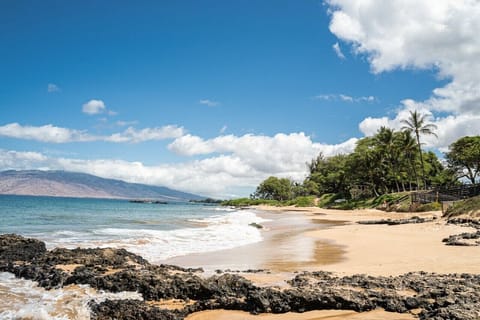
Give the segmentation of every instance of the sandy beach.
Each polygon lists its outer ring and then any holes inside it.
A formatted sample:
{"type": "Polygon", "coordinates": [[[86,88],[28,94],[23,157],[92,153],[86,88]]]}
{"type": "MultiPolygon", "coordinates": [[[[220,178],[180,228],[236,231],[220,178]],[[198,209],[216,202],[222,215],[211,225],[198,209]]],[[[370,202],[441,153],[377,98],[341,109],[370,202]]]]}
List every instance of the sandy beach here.
{"type": "Polygon", "coordinates": [[[447,246],[441,241],[450,235],[474,231],[474,229],[448,224],[439,211],[420,213],[389,213],[375,209],[353,210],[336,210],[316,208],[305,208],[260,206],[255,208],[265,218],[271,220],[265,223],[264,241],[234,249],[175,258],[165,262],[188,267],[204,267],[207,271],[215,268],[239,270],[254,269],[266,269],[272,271],[271,278],[286,277],[297,271],[330,271],[340,275],[364,274],[389,276],[414,271],[423,271],[441,273],[480,273],[480,247],[447,246]],[[387,219],[406,219],[414,216],[436,219],[434,221],[416,224],[386,225],[370,225],[356,224],[360,221],[387,219]]]}
{"type": "MultiPolygon", "coordinates": [[[[441,212],[409,213],[388,213],[377,210],[329,210],[317,208],[303,208],[256,206],[263,217],[271,221],[265,223],[264,241],[257,244],[220,252],[173,259],[172,263],[187,266],[204,266],[207,270],[212,266],[236,266],[243,270],[247,268],[270,270],[268,273],[241,273],[258,285],[285,285],[285,280],[290,278],[298,271],[329,271],[340,276],[358,274],[365,274],[375,276],[393,276],[418,271],[434,272],[443,274],[456,273],[480,273],[480,247],[446,246],[441,240],[446,237],[464,232],[471,232],[475,229],[447,224],[445,219],[441,219],[441,212]],[[434,221],[416,224],[386,225],[373,225],[357,224],[357,222],[384,219],[406,219],[414,216],[433,219],[434,221]]],[[[414,319],[413,314],[398,314],[375,310],[374,312],[360,313],[341,311],[318,311],[301,314],[267,315],[255,316],[240,312],[224,311],[201,312],[188,317],[189,320],[217,319],[260,319],[269,320],[294,319],[414,319]]]]}

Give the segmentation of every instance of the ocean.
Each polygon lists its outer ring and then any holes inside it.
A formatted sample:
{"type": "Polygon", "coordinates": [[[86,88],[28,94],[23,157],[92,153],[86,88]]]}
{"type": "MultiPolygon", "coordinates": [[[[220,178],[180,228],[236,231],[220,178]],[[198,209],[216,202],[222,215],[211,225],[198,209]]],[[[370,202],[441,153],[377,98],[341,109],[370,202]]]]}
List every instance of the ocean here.
{"type": "MultiPolygon", "coordinates": [[[[148,203],[131,203],[125,200],[13,196],[0,196],[0,234],[14,233],[27,237],[31,237],[44,241],[50,250],[56,247],[73,248],[88,248],[101,247],[124,248],[143,257],[152,263],[161,263],[169,258],[228,249],[262,241],[262,231],[248,224],[265,222],[252,210],[238,210],[221,206],[187,203],[152,204],[148,203]]],[[[87,302],[92,299],[98,300],[116,298],[112,294],[96,292],[87,287],[77,287],[73,290],[64,289],[45,291],[30,281],[15,279],[10,273],[0,273],[0,319],[88,319],[87,302]],[[63,306],[61,301],[67,297],[70,302],[67,306],[63,306]]],[[[134,293],[122,293],[119,297],[140,298],[134,293]]]]}

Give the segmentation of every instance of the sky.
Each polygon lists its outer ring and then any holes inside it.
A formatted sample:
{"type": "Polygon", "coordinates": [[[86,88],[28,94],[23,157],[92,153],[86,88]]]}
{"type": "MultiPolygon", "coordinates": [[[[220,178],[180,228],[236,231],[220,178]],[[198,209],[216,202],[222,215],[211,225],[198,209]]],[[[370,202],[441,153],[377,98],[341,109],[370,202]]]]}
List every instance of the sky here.
{"type": "Polygon", "coordinates": [[[476,0],[301,0],[255,0],[112,1],[8,0],[0,2],[0,170],[65,170],[94,174],[102,177],[163,186],[216,198],[248,196],[262,180],[272,175],[302,181],[307,175],[307,163],[321,152],[326,156],[352,152],[358,139],[373,135],[382,125],[399,130],[404,119],[415,109],[437,125],[437,138],[432,136],[423,138],[424,146],[442,156],[452,142],[464,135],[480,135],[480,2],[476,0]]]}

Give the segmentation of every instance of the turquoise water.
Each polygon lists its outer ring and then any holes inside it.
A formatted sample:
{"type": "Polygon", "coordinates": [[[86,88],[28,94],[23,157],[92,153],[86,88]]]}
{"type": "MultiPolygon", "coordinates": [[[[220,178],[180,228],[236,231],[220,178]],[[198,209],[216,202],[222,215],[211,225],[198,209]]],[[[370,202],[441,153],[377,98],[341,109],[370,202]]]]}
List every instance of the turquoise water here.
{"type": "Polygon", "coordinates": [[[125,200],[67,198],[18,196],[0,196],[0,233],[14,233],[39,239],[46,242],[48,248],[61,247],[71,248],[82,247],[105,247],[124,248],[141,255],[153,263],[159,263],[171,257],[226,249],[261,241],[261,232],[248,224],[262,221],[255,213],[247,210],[238,211],[228,208],[208,205],[184,203],[154,204],[132,203],[125,200]]]}
{"type": "Polygon", "coordinates": [[[14,233],[31,234],[64,230],[80,231],[89,230],[94,227],[143,228],[146,224],[150,228],[158,230],[167,230],[176,229],[189,224],[189,219],[205,218],[216,213],[217,207],[186,203],[156,204],[131,203],[125,200],[70,198],[42,197],[20,196],[0,196],[0,233],[14,233]]]}
{"type": "MultiPolygon", "coordinates": [[[[14,233],[39,239],[46,242],[48,248],[60,247],[73,248],[103,247],[124,248],[142,256],[152,263],[161,263],[165,260],[173,257],[232,248],[261,241],[262,237],[259,230],[248,225],[253,222],[260,223],[265,220],[258,217],[253,211],[245,210],[239,211],[224,207],[185,203],[157,204],[141,204],[120,200],[88,199],[41,197],[17,196],[0,196],[0,233],[14,233]]],[[[88,303],[91,299],[99,302],[108,299],[142,299],[138,293],[132,292],[109,293],[96,291],[88,286],[77,286],[48,290],[38,287],[35,282],[15,278],[13,274],[0,272],[0,319],[29,319],[62,320],[73,319],[90,320],[88,303]]]]}

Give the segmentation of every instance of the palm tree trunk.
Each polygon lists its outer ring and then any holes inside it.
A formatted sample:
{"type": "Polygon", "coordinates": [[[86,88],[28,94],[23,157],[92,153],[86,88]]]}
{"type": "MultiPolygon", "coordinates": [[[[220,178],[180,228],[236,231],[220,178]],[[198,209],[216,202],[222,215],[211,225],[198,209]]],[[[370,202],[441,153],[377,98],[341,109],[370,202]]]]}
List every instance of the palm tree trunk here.
{"type": "Polygon", "coordinates": [[[416,136],[418,147],[421,163],[422,176],[423,182],[423,188],[426,189],[427,187],[425,171],[423,157],[420,141],[420,139],[418,131],[416,132],[416,136]]]}
{"type": "MultiPolygon", "coordinates": [[[[417,187],[418,190],[419,183],[418,176],[415,164],[415,163],[410,157],[410,163],[413,170],[413,172],[415,179],[417,187]]],[[[412,190],[411,183],[410,184],[410,190],[412,190]]]]}

